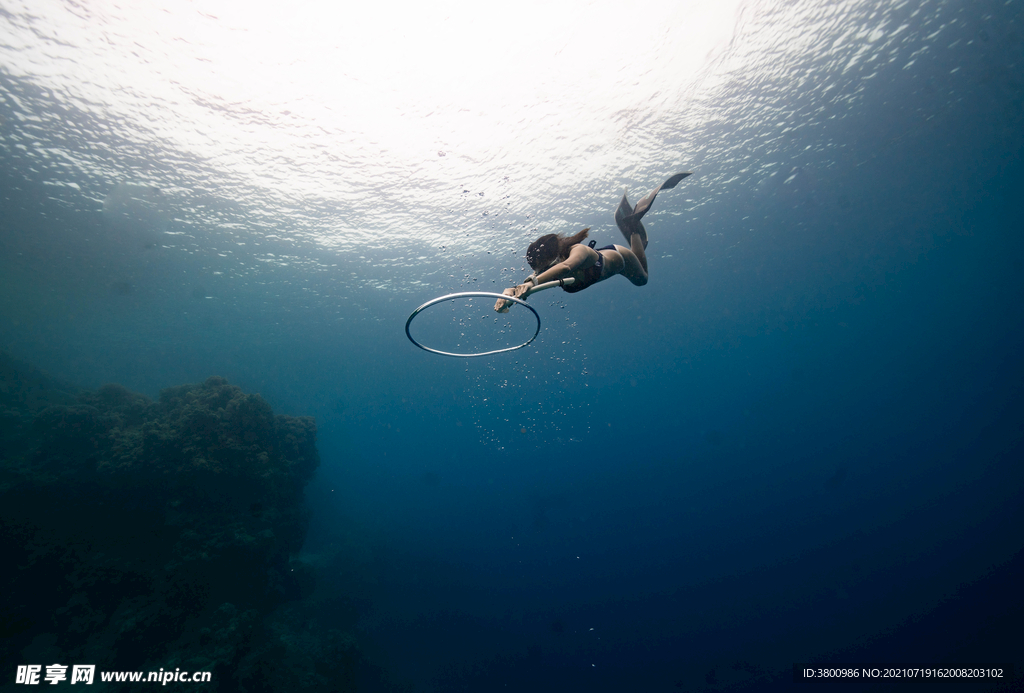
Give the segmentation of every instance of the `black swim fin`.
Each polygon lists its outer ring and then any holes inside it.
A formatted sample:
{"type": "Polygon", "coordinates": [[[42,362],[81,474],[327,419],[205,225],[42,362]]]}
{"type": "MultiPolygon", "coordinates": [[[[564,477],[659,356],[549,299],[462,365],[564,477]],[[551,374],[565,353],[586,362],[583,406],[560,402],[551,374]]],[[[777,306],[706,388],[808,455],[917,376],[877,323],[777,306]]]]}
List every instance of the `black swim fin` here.
{"type": "MultiPolygon", "coordinates": [[[[623,197],[615,211],[614,215],[616,223],[620,231],[626,239],[628,245],[632,234],[636,227],[633,220],[633,211],[628,202],[625,192],[623,197]]],[[[645,231],[641,237],[645,239],[646,236],[645,231]]]]}
{"type": "Polygon", "coordinates": [[[654,189],[631,210],[625,193],[614,213],[617,226],[629,243],[632,233],[639,233],[646,249],[648,241],[646,232],[640,220],[649,210],[660,190],[673,188],[693,172],[685,172],[676,174],[654,189]]]}

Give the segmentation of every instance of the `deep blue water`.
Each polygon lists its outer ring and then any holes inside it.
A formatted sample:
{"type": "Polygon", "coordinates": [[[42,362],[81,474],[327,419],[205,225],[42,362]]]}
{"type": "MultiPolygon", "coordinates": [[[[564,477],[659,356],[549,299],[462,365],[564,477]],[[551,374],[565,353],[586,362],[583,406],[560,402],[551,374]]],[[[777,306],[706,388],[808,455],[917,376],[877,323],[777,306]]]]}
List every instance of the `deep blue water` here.
{"type": "Polygon", "coordinates": [[[216,374],[267,398],[278,412],[316,416],[322,467],[307,493],[314,517],[304,556],[313,563],[340,553],[348,567],[331,587],[353,598],[346,623],[373,660],[416,690],[790,690],[793,662],[1014,662],[1021,676],[1024,416],[1024,19],[1020,2],[962,2],[745,5],[730,46],[708,62],[698,84],[679,85],[679,117],[667,125],[626,118],[622,163],[601,176],[583,172],[576,190],[548,163],[514,171],[503,189],[500,150],[479,165],[490,176],[433,189],[426,213],[394,191],[379,212],[420,216],[425,231],[387,229],[366,247],[332,246],[327,228],[352,200],[296,200],[293,212],[324,226],[320,243],[282,207],[268,204],[258,219],[237,178],[209,176],[219,163],[196,163],[142,126],[112,119],[51,87],[48,71],[0,70],[0,344],[18,357],[88,388],[114,381],[146,394],[216,374]],[[586,226],[600,244],[618,241],[611,214],[625,184],[634,200],[677,170],[694,170],[693,178],[661,194],[649,218],[651,283],[639,289],[618,278],[573,296],[550,290],[531,299],[545,323],[537,342],[523,350],[486,359],[449,359],[417,350],[403,336],[404,319],[419,303],[453,290],[497,290],[521,277],[522,253],[545,214],[586,226]],[[111,216],[112,190],[123,180],[157,186],[173,212],[148,213],[136,202],[127,221],[111,216]],[[878,61],[848,65],[882,17],[892,39],[878,61]],[[496,188],[515,209],[490,226],[469,196],[496,188]],[[819,19],[806,46],[787,52],[808,16],[819,19]]]}

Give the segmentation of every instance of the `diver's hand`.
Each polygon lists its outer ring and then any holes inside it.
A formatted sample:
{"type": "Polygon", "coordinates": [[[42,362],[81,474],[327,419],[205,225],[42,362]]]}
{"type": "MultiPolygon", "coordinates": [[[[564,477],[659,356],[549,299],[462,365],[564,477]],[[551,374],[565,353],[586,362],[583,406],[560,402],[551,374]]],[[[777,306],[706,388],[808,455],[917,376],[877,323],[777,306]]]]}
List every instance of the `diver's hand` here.
{"type": "MultiPolygon", "coordinates": [[[[512,302],[501,299],[497,299],[494,310],[499,313],[507,313],[512,305],[512,302]]],[[[503,295],[510,296],[514,295],[515,288],[508,288],[503,291],[503,295]]]]}
{"type": "MultiPolygon", "coordinates": [[[[508,288],[503,291],[503,295],[510,296],[517,298],[521,298],[533,287],[532,283],[525,283],[512,288],[508,288]]],[[[499,313],[507,313],[513,304],[513,302],[501,299],[497,299],[494,310],[499,313]]]]}

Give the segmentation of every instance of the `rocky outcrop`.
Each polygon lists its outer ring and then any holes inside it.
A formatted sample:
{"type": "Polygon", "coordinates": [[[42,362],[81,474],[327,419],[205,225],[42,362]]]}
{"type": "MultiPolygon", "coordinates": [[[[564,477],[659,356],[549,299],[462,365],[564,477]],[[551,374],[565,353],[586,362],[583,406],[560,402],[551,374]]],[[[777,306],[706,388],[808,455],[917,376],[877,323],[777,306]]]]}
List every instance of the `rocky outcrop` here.
{"type": "MultiPolygon", "coordinates": [[[[313,591],[313,572],[295,558],[307,532],[302,492],[319,464],[314,420],[276,415],[259,395],[246,394],[220,377],[163,391],[157,402],[112,384],[95,391],[77,391],[0,354],[0,573],[0,657],[5,687],[18,664],[96,664],[98,670],[213,670],[211,690],[272,690],[273,675],[256,675],[253,667],[270,667],[286,638],[273,632],[285,627],[280,615],[268,618],[283,603],[302,599],[313,591]]],[[[320,674],[295,690],[340,690],[351,671],[320,674]]],[[[354,657],[352,644],[337,634],[319,639],[317,647],[354,657]]]]}

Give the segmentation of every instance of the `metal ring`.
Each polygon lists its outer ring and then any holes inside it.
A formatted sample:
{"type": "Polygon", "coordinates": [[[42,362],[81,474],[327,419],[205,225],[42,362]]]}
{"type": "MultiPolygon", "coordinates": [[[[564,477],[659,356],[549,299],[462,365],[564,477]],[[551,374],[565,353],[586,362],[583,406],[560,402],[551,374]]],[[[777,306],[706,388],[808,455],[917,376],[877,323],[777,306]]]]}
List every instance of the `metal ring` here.
{"type": "Polygon", "coordinates": [[[405,329],[407,336],[412,343],[424,350],[433,353],[453,357],[466,358],[486,356],[516,350],[528,346],[537,336],[541,328],[541,321],[538,313],[522,299],[501,294],[486,292],[464,292],[445,295],[427,302],[417,308],[409,317],[406,323],[405,329]],[[510,301],[524,306],[532,312],[537,321],[536,331],[530,339],[519,345],[496,350],[478,353],[460,353],[446,352],[423,345],[411,336],[410,325],[415,317],[425,309],[435,304],[464,297],[486,297],[510,301]]]}

